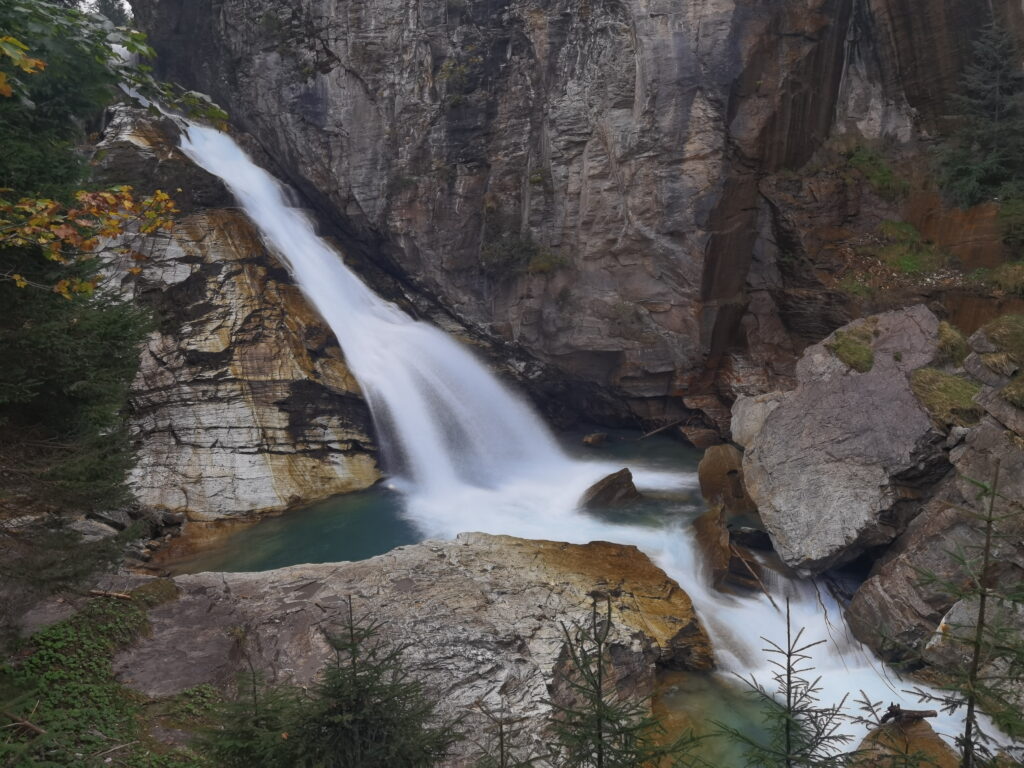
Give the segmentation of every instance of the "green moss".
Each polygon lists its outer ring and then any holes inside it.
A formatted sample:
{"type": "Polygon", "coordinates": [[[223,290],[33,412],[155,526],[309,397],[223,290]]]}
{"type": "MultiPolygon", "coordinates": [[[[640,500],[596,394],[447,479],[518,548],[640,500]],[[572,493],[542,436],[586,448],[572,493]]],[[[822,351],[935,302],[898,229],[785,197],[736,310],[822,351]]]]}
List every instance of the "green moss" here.
{"type": "Polygon", "coordinates": [[[938,348],[944,361],[960,366],[969,352],[967,343],[962,334],[954,327],[946,321],[941,321],[938,328],[938,348]]]}
{"type": "Polygon", "coordinates": [[[1018,314],[1008,314],[999,317],[986,325],[983,329],[987,337],[1000,351],[1006,353],[1015,363],[1024,364],[1024,315],[1018,314]]]}
{"type": "Polygon", "coordinates": [[[972,400],[980,389],[980,384],[964,377],[951,374],[931,368],[920,368],[911,375],[911,385],[914,393],[935,420],[944,426],[951,425],[965,426],[974,423],[980,418],[981,410],[972,400]]]}
{"type": "Polygon", "coordinates": [[[1013,405],[1018,408],[1024,409],[1024,374],[1018,374],[1000,393],[1002,398],[1013,405]]]}
{"type": "Polygon", "coordinates": [[[862,373],[870,371],[874,363],[874,356],[872,348],[872,329],[868,323],[863,323],[846,331],[837,331],[834,335],[834,340],[826,345],[828,349],[850,368],[862,373]]]}
{"type": "Polygon", "coordinates": [[[564,268],[568,266],[569,262],[567,258],[559,253],[550,249],[540,247],[532,257],[527,265],[527,271],[532,274],[548,274],[564,268]]]}

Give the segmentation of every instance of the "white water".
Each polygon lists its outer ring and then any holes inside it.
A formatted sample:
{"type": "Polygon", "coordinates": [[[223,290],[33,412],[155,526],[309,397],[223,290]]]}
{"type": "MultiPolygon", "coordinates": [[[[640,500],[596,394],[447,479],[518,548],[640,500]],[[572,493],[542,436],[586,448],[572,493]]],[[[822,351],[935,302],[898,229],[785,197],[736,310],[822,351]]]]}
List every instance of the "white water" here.
{"type": "MultiPolygon", "coordinates": [[[[470,352],[438,329],[416,321],[369,290],[344,264],[341,256],[316,234],[308,217],[288,205],[281,185],[248,158],[229,136],[213,129],[190,124],[181,148],[191,159],[226,183],[274,251],[285,261],[303,292],[334,331],[370,405],[391,468],[400,468],[395,483],[406,494],[408,515],[426,536],[450,538],[465,530],[581,543],[604,540],[636,545],[650,556],[689,593],[711,634],[720,670],[769,680],[761,635],[783,645],[787,632],[784,618],[765,597],[731,598],[712,590],[704,583],[692,536],[682,524],[667,528],[610,524],[587,515],[575,507],[582,492],[594,481],[621,466],[568,459],[537,415],[492,375],[470,352]]],[[[794,627],[805,627],[805,641],[826,640],[814,650],[814,665],[823,682],[822,701],[833,702],[862,690],[873,700],[914,706],[917,700],[903,692],[904,685],[848,634],[838,604],[812,584],[781,581],[772,587],[777,601],[792,597],[794,627]]],[[[633,468],[638,487],[648,490],[693,486],[694,476],[633,468]]],[[[954,719],[932,721],[938,731],[951,735],[958,727],[954,719]]]]}

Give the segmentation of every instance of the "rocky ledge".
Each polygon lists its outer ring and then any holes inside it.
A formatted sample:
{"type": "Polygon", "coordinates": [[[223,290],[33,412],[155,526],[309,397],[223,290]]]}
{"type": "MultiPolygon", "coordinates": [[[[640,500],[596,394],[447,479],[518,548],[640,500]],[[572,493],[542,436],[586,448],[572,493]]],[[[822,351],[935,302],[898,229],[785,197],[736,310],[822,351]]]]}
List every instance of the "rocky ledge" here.
{"type": "Polygon", "coordinates": [[[503,704],[513,716],[527,718],[525,732],[540,738],[549,700],[563,695],[554,683],[558,669],[567,663],[562,626],[588,618],[593,596],[609,596],[613,607],[612,656],[617,689],[623,696],[650,696],[658,667],[704,671],[713,667],[711,645],[687,595],[637,548],[601,542],[579,545],[470,533],[452,542],[429,541],[398,549],[366,561],[299,566],[259,573],[205,573],[175,578],[180,597],[151,611],[152,635],[116,658],[115,665],[122,682],[150,697],[167,696],[206,682],[228,689],[249,659],[268,679],[307,685],[332,654],[324,637],[344,620],[350,595],[357,614],[371,616],[381,624],[387,641],[410,645],[404,654],[415,676],[421,677],[446,710],[469,715],[478,702],[496,709],[503,704]]]}

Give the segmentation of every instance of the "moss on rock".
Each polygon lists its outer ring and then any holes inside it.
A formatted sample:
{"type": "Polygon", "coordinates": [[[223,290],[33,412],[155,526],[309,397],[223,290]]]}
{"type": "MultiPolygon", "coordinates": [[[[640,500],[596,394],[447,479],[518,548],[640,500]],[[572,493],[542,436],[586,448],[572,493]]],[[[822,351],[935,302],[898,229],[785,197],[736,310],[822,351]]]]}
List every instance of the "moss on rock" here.
{"type": "Polygon", "coordinates": [[[874,356],[871,344],[873,340],[871,328],[866,323],[844,331],[837,331],[834,335],[834,340],[826,345],[828,349],[850,368],[862,373],[870,371],[874,364],[874,356]]]}
{"type": "Polygon", "coordinates": [[[953,425],[965,426],[977,422],[981,415],[981,409],[972,401],[980,390],[980,384],[970,379],[930,368],[920,368],[911,374],[911,384],[914,394],[935,420],[944,426],[953,425]]]}
{"type": "Polygon", "coordinates": [[[956,328],[946,321],[941,321],[938,327],[938,348],[943,360],[958,366],[962,364],[969,351],[967,343],[964,337],[956,328]]]}

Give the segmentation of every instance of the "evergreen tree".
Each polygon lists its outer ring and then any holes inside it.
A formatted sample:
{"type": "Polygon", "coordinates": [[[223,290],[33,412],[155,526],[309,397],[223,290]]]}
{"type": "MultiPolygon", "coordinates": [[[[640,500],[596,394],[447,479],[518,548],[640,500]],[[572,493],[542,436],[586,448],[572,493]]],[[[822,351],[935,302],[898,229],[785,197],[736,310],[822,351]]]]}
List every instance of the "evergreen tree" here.
{"type": "Polygon", "coordinates": [[[324,670],[311,698],[299,707],[299,718],[289,736],[289,743],[293,745],[293,766],[305,768],[424,768],[435,765],[448,753],[459,737],[454,723],[444,720],[436,709],[436,704],[427,697],[421,682],[411,678],[402,657],[407,646],[391,646],[378,639],[381,624],[373,620],[357,621],[349,598],[346,623],[341,633],[328,637],[336,656],[324,670]]]}
{"type": "Polygon", "coordinates": [[[131,18],[122,1],[123,0],[95,0],[95,10],[117,26],[126,26],[131,22],[131,18]]]}
{"type": "Polygon", "coordinates": [[[957,128],[941,157],[941,178],[943,186],[955,204],[966,207],[997,197],[1024,197],[1024,78],[1019,50],[1011,33],[994,21],[985,26],[972,47],[972,56],[962,80],[962,93],[955,98],[957,128]]]}
{"type": "Polygon", "coordinates": [[[772,675],[775,686],[772,691],[753,677],[746,681],[752,693],[762,706],[767,739],[756,738],[724,724],[718,724],[720,734],[746,747],[746,768],[830,768],[843,764],[842,748],[851,738],[838,730],[847,718],[843,712],[846,698],[837,705],[827,706],[820,703],[820,677],[811,679],[805,675],[811,671],[809,651],[826,641],[803,643],[803,628],[793,635],[789,600],[786,601],[787,638],[784,646],[762,637],[769,647],[764,650],[771,655],[769,662],[775,669],[772,675]]]}
{"type": "Polygon", "coordinates": [[[556,768],[655,768],[668,765],[681,766],[690,764],[690,752],[697,740],[688,733],[668,744],[659,743],[665,729],[649,714],[646,702],[621,701],[615,693],[609,674],[610,653],[609,636],[612,625],[610,599],[606,597],[604,616],[599,613],[596,597],[592,603],[589,623],[571,628],[562,625],[570,668],[564,679],[575,702],[567,704],[551,702],[553,712],[550,729],[554,738],[549,759],[556,768]]]}

